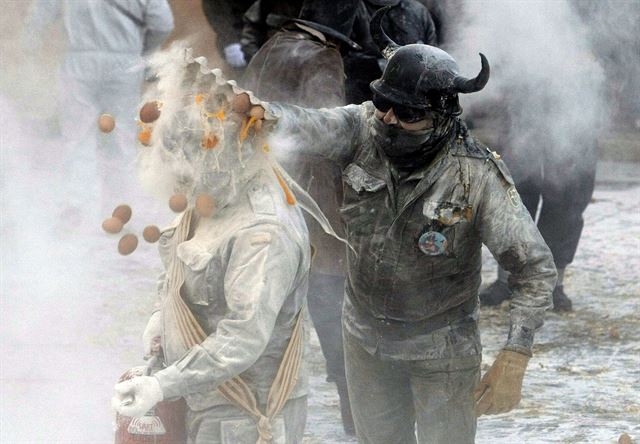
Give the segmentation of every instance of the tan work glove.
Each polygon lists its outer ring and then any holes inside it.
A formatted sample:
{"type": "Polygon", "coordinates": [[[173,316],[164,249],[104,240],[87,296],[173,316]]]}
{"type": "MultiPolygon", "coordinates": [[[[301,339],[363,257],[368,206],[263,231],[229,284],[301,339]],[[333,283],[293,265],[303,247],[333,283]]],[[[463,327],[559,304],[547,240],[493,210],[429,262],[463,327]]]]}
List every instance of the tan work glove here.
{"type": "Polygon", "coordinates": [[[523,377],[529,360],[529,356],[517,352],[506,350],[502,350],[498,355],[490,369],[485,374],[476,388],[474,393],[476,404],[476,415],[505,413],[513,409],[520,402],[523,377]]]}

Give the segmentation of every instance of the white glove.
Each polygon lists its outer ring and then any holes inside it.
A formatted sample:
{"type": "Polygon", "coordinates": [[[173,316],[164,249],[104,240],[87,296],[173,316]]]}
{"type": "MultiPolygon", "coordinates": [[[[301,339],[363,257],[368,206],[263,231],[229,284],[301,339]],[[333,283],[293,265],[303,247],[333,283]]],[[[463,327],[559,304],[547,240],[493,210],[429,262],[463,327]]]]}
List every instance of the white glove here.
{"type": "Polygon", "coordinates": [[[132,417],[139,417],[143,416],[158,403],[164,399],[161,387],[158,381],[155,377],[145,376],[140,376],[116,384],[115,389],[115,396],[111,399],[112,408],[122,415],[132,417]]]}
{"type": "Polygon", "coordinates": [[[153,354],[158,354],[160,350],[159,351],[160,338],[162,334],[162,316],[161,311],[157,311],[152,314],[149,320],[142,336],[144,355],[145,358],[149,358],[153,354]]]}
{"type": "Polygon", "coordinates": [[[244,53],[243,52],[240,43],[234,43],[229,45],[224,48],[224,56],[226,61],[231,67],[236,69],[245,67],[247,64],[244,53]]]}

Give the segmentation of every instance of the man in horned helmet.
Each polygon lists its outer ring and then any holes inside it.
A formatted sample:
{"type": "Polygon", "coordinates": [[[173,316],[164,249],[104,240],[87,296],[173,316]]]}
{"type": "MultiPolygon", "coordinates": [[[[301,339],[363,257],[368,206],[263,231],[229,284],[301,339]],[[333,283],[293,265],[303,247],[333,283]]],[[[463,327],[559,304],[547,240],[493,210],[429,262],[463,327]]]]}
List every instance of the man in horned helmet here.
{"type": "Polygon", "coordinates": [[[349,245],[343,323],[347,383],[359,443],[413,443],[417,436],[420,443],[472,443],[475,435],[477,415],[507,412],[518,404],[524,375],[531,352],[535,330],[542,325],[544,312],[549,306],[556,275],[552,256],[521,201],[507,168],[497,155],[472,137],[460,117],[458,94],[480,91],[490,78],[488,60],[481,54],[482,70],[475,79],[459,76],[457,63],[449,54],[435,47],[419,44],[398,46],[381,30],[380,21],[386,9],[375,14],[370,28],[388,62],[382,77],[371,84],[374,101],[332,109],[313,110],[275,103],[266,107],[280,119],[276,128],[296,140],[301,151],[322,155],[332,160],[342,169],[344,198],[341,212],[349,245]],[[511,324],[508,339],[489,370],[480,381],[481,347],[477,323],[482,243],[488,247],[501,265],[512,273],[511,324]]]}

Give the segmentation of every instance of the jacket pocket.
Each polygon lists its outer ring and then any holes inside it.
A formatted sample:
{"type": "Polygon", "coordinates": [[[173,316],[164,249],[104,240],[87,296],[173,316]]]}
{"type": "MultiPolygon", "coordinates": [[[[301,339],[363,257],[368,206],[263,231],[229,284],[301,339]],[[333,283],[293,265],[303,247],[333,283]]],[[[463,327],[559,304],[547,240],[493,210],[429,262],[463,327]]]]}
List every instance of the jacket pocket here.
{"type": "Polygon", "coordinates": [[[204,306],[209,305],[209,295],[208,286],[206,280],[206,269],[212,260],[213,255],[192,242],[188,241],[180,244],[177,250],[177,255],[184,267],[185,281],[181,293],[187,302],[198,305],[204,306]]]}
{"type": "Polygon", "coordinates": [[[353,163],[345,168],[343,175],[344,182],[349,185],[352,189],[358,193],[362,191],[371,192],[375,192],[380,190],[386,186],[385,181],[375,177],[370,174],[357,164],[353,163]]]}
{"type": "Polygon", "coordinates": [[[351,242],[356,238],[364,236],[372,235],[376,224],[377,210],[373,207],[368,206],[362,202],[359,202],[344,206],[339,210],[340,216],[346,228],[346,231],[349,235],[351,242]]]}
{"type": "Polygon", "coordinates": [[[437,233],[437,237],[443,238],[446,244],[442,250],[442,254],[449,257],[457,257],[456,239],[465,228],[469,228],[467,224],[472,220],[473,214],[472,206],[462,203],[443,201],[425,201],[423,205],[422,212],[424,220],[423,232],[432,232],[437,233]]]}

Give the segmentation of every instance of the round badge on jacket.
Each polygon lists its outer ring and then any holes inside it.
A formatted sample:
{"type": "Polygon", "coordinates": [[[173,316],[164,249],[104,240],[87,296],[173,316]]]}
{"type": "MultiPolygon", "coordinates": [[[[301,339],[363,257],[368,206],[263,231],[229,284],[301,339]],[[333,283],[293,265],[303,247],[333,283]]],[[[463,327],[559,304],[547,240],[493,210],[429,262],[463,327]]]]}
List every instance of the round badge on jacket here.
{"type": "Polygon", "coordinates": [[[446,237],[442,233],[434,231],[428,231],[421,235],[418,241],[418,246],[421,251],[425,254],[431,256],[435,256],[444,254],[447,248],[448,242],[446,237]]]}

